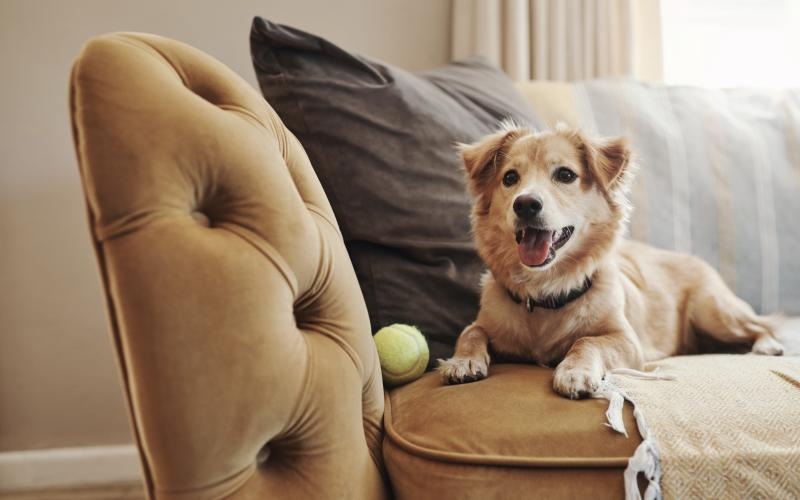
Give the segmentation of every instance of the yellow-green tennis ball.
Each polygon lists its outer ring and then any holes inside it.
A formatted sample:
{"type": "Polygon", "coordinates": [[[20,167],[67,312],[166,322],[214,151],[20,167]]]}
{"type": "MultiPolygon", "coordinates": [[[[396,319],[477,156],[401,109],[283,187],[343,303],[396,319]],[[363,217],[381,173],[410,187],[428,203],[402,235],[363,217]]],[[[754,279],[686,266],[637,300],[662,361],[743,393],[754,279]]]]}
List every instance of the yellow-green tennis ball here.
{"type": "Polygon", "coordinates": [[[375,334],[374,339],[379,357],[384,382],[390,386],[395,386],[410,382],[420,377],[425,371],[429,358],[429,351],[427,343],[424,337],[416,327],[403,324],[394,324],[389,326],[382,328],[375,334]]]}

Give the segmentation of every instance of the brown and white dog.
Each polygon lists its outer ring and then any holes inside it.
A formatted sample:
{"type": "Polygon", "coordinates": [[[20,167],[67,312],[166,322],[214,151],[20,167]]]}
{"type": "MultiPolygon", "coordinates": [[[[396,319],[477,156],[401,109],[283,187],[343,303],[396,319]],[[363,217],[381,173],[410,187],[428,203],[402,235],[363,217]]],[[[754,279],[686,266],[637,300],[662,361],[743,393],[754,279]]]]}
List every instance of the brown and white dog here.
{"type": "Polygon", "coordinates": [[[555,367],[553,386],[556,392],[568,398],[585,397],[597,389],[606,371],[615,368],[640,369],[643,363],[672,355],[697,352],[698,333],[722,342],[752,344],[752,353],[780,355],[784,349],[774,336],[773,319],[756,315],[750,306],[732,293],[714,269],[696,257],[665,251],[622,238],[630,211],[627,192],[636,168],[624,139],[595,140],[561,125],[554,131],[538,132],[508,124],[501,130],[473,144],[460,146],[474,203],[472,221],[478,251],[488,268],[483,283],[480,311],[476,320],[460,334],[453,358],[438,361],[444,382],[452,384],[476,381],[489,375],[490,349],[494,355],[555,367]]]}

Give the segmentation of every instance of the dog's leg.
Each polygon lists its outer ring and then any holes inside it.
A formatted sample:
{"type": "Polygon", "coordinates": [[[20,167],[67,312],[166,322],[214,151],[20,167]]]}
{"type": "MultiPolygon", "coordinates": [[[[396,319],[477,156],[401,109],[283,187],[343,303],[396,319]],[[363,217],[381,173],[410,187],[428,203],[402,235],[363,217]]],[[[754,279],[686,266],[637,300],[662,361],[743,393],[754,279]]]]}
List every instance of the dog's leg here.
{"type": "Polygon", "coordinates": [[[693,328],[712,337],[717,340],[728,343],[752,343],[752,352],[756,354],[773,355],[783,355],[783,346],[775,338],[773,325],[769,318],[757,315],[749,304],[736,296],[726,285],[718,273],[708,265],[704,265],[702,285],[694,290],[688,300],[688,317],[693,328]]]}
{"type": "Polygon", "coordinates": [[[457,384],[471,382],[485,378],[488,374],[490,359],[488,352],[488,337],[483,328],[474,323],[464,329],[457,341],[455,352],[453,357],[446,360],[438,359],[438,369],[442,376],[443,381],[447,384],[457,384]]]}
{"type": "Polygon", "coordinates": [[[554,374],[553,387],[558,394],[571,399],[576,399],[586,397],[597,391],[607,370],[618,368],[627,368],[640,369],[643,361],[642,349],[635,334],[628,327],[621,330],[606,334],[579,338],[573,345],[561,363],[557,366],[554,374]]]}

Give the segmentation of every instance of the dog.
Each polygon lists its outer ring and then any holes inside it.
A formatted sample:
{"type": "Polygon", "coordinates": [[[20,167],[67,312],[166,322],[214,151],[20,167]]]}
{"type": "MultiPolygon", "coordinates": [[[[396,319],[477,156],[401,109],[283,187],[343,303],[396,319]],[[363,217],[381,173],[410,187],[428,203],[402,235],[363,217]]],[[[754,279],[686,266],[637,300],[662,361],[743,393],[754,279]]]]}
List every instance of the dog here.
{"type": "Polygon", "coordinates": [[[580,131],[560,124],[553,130],[539,132],[507,122],[500,130],[472,144],[459,146],[473,203],[471,219],[477,250],[488,269],[482,281],[480,309],[476,320],[461,332],[452,358],[437,361],[444,383],[455,384],[476,381],[489,375],[490,355],[556,368],[552,379],[555,393],[574,399],[589,396],[598,389],[606,371],[617,368],[641,369],[644,363],[674,355],[697,352],[699,337],[709,337],[722,343],[747,344],[756,354],[781,355],[784,347],[775,339],[776,319],[755,314],[747,303],[735,296],[712,267],[697,257],[663,250],[623,238],[631,209],[627,194],[637,166],[624,138],[590,138],[580,131]]]}

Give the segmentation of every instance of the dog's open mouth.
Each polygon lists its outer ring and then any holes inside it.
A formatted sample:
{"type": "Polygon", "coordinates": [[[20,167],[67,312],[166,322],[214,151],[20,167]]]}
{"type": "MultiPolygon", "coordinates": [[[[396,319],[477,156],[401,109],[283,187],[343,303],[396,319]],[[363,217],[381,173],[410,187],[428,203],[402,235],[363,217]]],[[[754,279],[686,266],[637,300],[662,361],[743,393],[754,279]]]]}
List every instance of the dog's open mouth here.
{"type": "Polygon", "coordinates": [[[516,235],[519,257],[523,264],[529,267],[540,267],[545,265],[552,261],[555,257],[556,251],[566,243],[574,232],[574,226],[568,226],[558,230],[540,229],[529,227],[517,231],[516,235]]]}

